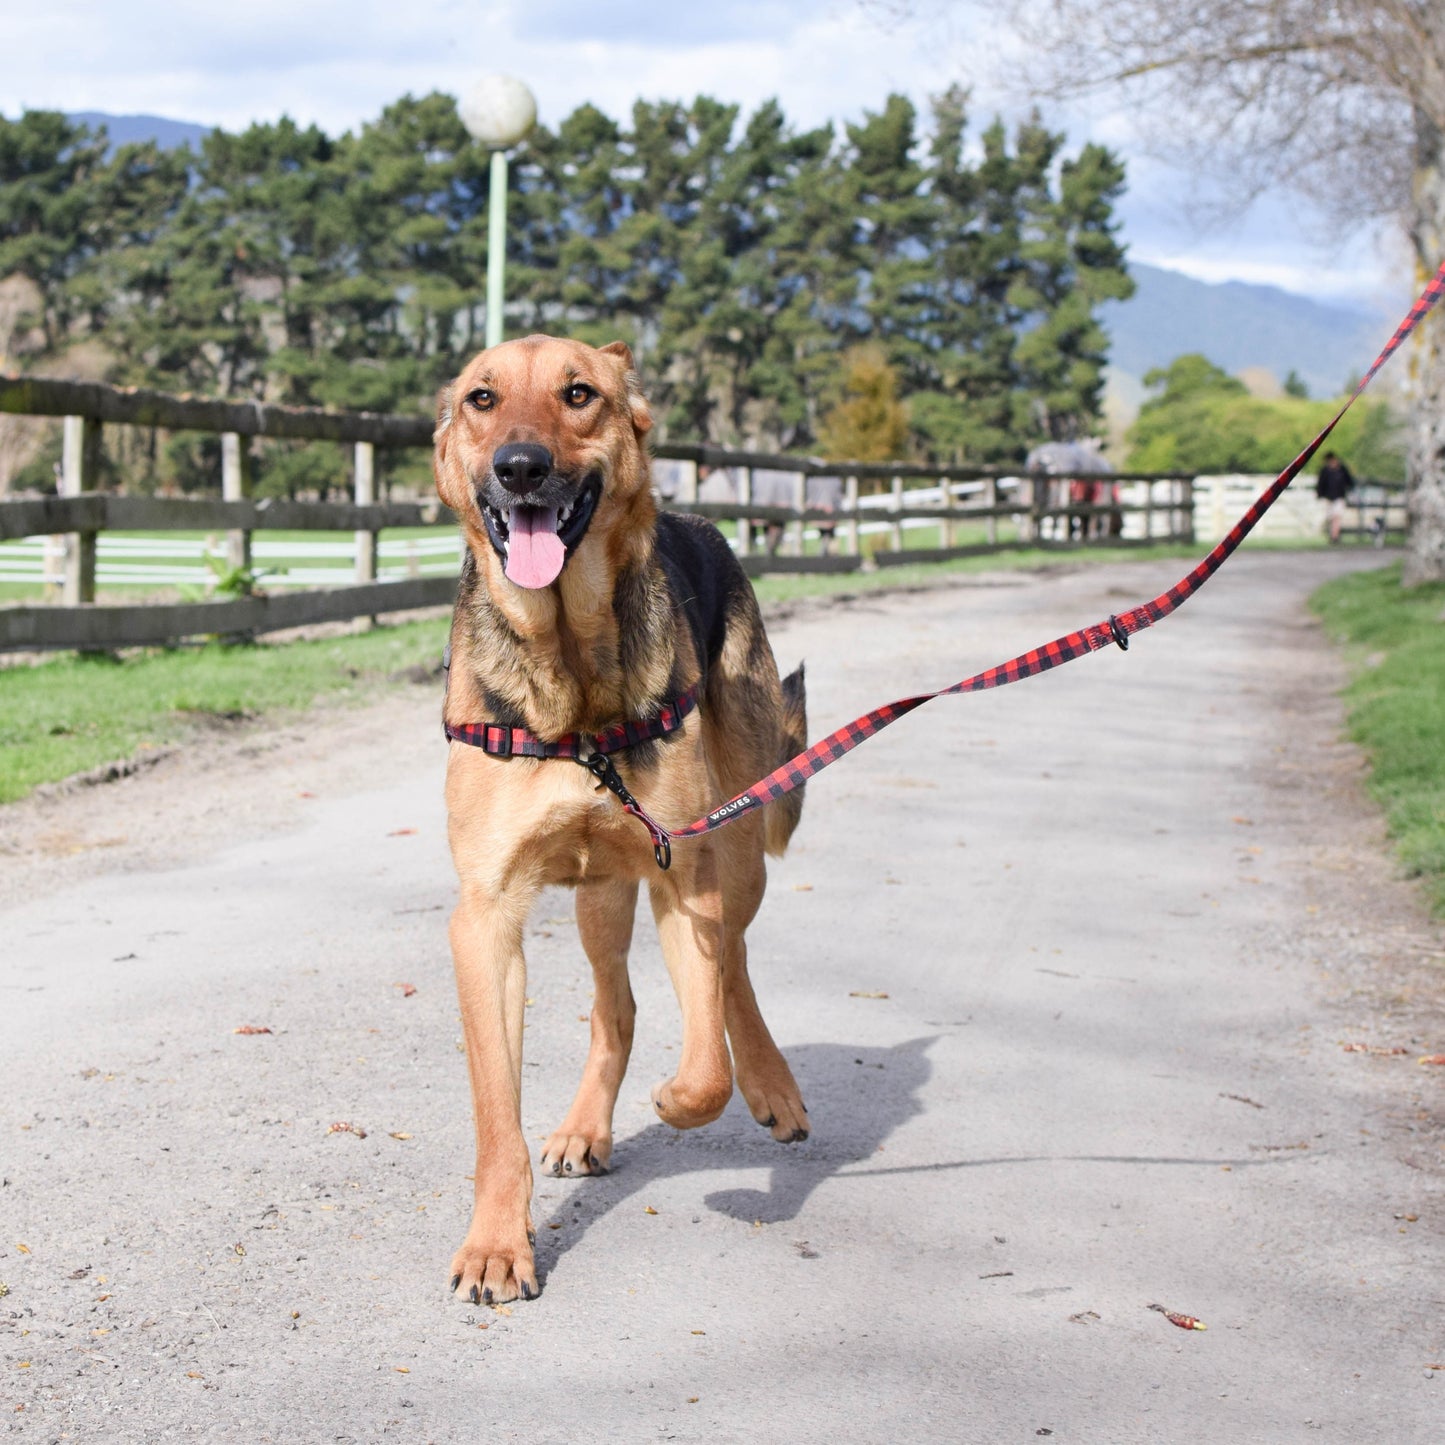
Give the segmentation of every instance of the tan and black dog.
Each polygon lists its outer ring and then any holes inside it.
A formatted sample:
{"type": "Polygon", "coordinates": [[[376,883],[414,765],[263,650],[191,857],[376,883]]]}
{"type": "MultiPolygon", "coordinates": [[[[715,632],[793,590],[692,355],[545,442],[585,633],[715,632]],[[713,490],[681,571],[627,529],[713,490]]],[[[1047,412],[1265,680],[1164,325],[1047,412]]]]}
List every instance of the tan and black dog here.
{"type": "MultiPolygon", "coordinates": [[[[802,668],[781,683],[750,585],[718,530],[699,518],[657,512],[644,439],[652,423],[628,351],[533,335],[480,353],[440,398],[434,464],[439,495],[459,516],[467,548],[452,628],[447,724],[496,723],[548,741],[651,718],[696,685],[697,705],[678,730],[611,755],[627,786],[652,815],[677,827],[753,784],[806,744],[802,668]]],[[[450,841],[461,893],[450,929],[473,1098],[476,1139],[475,1202],[470,1228],[451,1265],[452,1286],[476,1301],[501,1302],[538,1293],[531,1237],[532,1168],[520,1121],[525,976],[523,928],[541,887],[575,886],[578,929],[596,979],[589,1052],[577,1097],[541,1152],[543,1171],[572,1176],[605,1171],[611,1154],[613,1110],[630,1052],[635,1010],[626,968],[639,884],[644,879],[683,1019],[677,1074],[652,1089],[657,1116],[679,1129],[703,1125],[724,1111],[736,1080],[753,1116],[783,1143],[807,1138],[807,1115],[793,1077],[762,1019],[747,973],[744,933],[764,896],[766,851],[781,855],[799,818],[801,792],[678,849],[669,871],[658,870],[648,832],[585,769],[565,760],[497,756],[453,742],[446,781],[450,841]]]]}

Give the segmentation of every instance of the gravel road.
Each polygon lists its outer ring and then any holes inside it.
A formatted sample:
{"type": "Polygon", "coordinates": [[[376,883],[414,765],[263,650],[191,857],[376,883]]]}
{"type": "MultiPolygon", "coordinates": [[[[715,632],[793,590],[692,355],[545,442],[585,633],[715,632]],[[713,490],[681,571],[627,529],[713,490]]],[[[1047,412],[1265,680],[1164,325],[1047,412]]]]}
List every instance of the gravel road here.
{"type": "MultiPolygon", "coordinates": [[[[806,1095],[816,1132],[802,1147],[774,1146],[737,1101],[716,1125],[682,1136],[651,1120],[647,1087],[673,1070],[678,1019],[648,921],[633,952],[640,1024],[609,1177],[538,1183],[540,1301],[493,1310],[450,1297],[444,1275],[470,1209],[470,1113],[445,931],[454,889],[444,838],[437,692],[428,687],[355,711],[215,736],[128,779],[0,809],[0,1435],[30,1441],[897,1441],[1438,1441],[1445,1412],[1445,1072],[1416,1062],[1442,1050],[1442,932],[1394,870],[1335,696],[1343,673],[1303,600],[1326,577],[1377,555],[1244,553],[1171,621],[1117,649],[997,693],[938,702],[903,720],[811,785],[801,828],[750,936],[757,991],[806,1095]],[[1201,1318],[1205,1332],[1176,1328],[1153,1304],[1201,1318]]],[[[799,610],[771,626],[781,665],[806,657],[814,737],[884,699],[941,684],[1142,599],[1175,579],[1179,563],[1134,563],[968,583],[799,610]]],[[[546,894],[530,929],[525,1132],[540,1141],[565,1111],[585,1053],[590,981],[561,891],[546,894]]]]}

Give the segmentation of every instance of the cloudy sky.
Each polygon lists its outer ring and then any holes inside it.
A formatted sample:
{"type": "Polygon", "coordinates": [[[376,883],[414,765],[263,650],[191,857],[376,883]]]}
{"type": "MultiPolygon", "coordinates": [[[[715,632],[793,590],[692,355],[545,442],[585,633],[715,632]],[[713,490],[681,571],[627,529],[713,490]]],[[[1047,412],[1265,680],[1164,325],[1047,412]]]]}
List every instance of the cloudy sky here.
{"type": "MultiPolygon", "coordinates": [[[[976,115],[1021,113],[1024,61],[990,25],[987,0],[710,0],[692,6],[661,0],[609,0],[592,7],[570,0],[268,0],[163,2],[159,0],[0,0],[0,113],[13,117],[26,108],[142,113],[233,128],[285,113],[337,133],[371,118],[396,96],[439,89],[460,95],[479,74],[502,71],[523,78],[536,94],[543,121],[554,123],[585,100],[621,118],[636,98],[679,98],[705,93],[750,107],[774,95],[798,125],[854,119],[897,90],[920,102],[954,81],[972,87],[976,115]]],[[[1341,241],[1287,200],[1265,200],[1231,223],[1208,223],[1191,204],[1194,179],[1149,158],[1135,139],[1127,109],[1100,101],[1044,114],[1075,146],[1092,138],[1117,148],[1129,162],[1130,192],[1120,209],[1132,257],[1212,280],[1262,281],[1322,297],[1392,300],[1411,280],[1399,247],[1364,234],[1341,241]]]]}

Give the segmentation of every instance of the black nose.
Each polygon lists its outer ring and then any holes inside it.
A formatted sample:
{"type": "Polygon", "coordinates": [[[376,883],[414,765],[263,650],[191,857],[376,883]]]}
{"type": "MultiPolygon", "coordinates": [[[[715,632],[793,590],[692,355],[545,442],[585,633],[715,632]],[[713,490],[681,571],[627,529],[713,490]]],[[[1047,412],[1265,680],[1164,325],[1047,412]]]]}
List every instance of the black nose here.
{"type": "Polygon", "coordinates": [[[493,471],[497,478],[508,491],[518,494],[530,492],[546,480],[553,470],[553,459],[549,450],[540,444],[530,443],[512,443],[498,448],[493,457],[493,471]]]}

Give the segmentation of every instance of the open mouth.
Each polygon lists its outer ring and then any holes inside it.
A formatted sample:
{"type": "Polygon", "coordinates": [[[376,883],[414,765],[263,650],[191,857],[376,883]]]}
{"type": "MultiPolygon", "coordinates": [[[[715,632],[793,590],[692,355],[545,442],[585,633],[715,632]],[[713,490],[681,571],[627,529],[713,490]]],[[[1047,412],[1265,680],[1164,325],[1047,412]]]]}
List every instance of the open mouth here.
{"type": "Polygon", "coordinates": [[[559,576],[569,557],[584,538],[601,492],[601,477],[595,474],[588,477],[573,500],[557,506],[542,506],[508,499],[502,506],[494,505],[483,492],[477,496],[490,541],[503,561],[505,574],[514,584],[532,589],[547,587],[559,576]]]}

